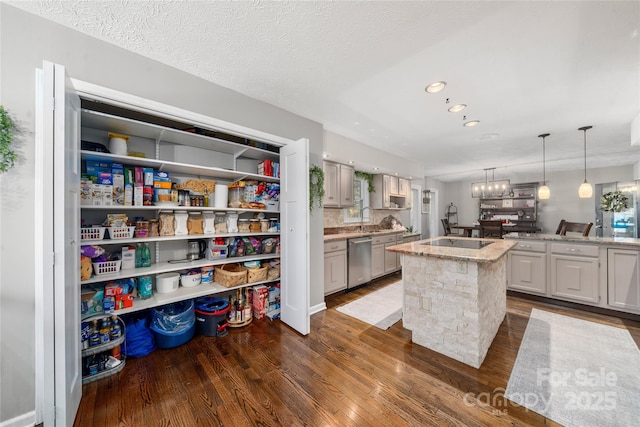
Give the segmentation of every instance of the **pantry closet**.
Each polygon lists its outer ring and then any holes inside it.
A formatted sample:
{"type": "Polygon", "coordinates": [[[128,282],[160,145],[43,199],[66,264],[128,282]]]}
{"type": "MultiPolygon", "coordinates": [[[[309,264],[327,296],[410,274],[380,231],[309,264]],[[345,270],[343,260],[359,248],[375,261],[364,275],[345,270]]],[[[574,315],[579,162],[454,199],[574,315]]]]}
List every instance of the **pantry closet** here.
{"type": "Polygon", "coordinates": [[[37,385],[36,403],[42,407],[45,424],[53,421],[60,425],[72,425],[82,393],[79,335],[80,325],[79,225],[80,221],[80,143],[81,115],[80,98],[180,121],[242,137],[264,141],[280,147],[281,177],[280,181],[281,263],[281,320],[303,335],[309,333],[309,281],[308,144],[306,139],[294,141],[194,113],[66,77],[63,66],[45,61],[37,79],[37,110],[39,114],[36,131],[39,183],[36,199],[40,209],[37,228],[41,235],[36,246],[42,262],[37,265],[37,277],[44,285],[36,304],[41,310],[36,321],[41,327],[37,332],[37,377],[43,377],[43,383],[37,385]]]}

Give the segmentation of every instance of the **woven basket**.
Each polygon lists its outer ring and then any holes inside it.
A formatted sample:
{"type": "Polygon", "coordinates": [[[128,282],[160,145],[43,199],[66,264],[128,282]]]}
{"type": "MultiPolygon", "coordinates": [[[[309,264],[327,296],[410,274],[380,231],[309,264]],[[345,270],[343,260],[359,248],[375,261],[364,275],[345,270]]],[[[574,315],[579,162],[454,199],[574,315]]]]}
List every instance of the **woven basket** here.
{"type": "Polygon", "coordinates": [[[265,281],[267,278],[267,274],[269,266],[266,264],[259,268],[251,268],[247,269],[248,275],[248,283],[253,283],[261,281],[265,281]]]}
{"type": "Polygon", "coordinates": [[[215,268],[214,277],[215,282],[225,287],[231,287],[241,285],[247,283],[247,269],[239,264],[225,264],[215,268]]]}

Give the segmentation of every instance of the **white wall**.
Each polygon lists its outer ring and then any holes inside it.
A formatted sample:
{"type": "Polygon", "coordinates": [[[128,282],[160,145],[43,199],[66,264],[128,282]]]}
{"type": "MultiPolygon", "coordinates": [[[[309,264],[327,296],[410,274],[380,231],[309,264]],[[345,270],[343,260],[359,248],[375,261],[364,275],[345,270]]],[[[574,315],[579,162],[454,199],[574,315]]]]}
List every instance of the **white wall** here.
{"type": "MultiPolygon", "coordinates": [[[[542,228],[542,233],[555,233],[557,225],[561,219],[573,222],[595,222],[595,211],[597,200],[593,197],[589,199],[579,199],[578,194],[578,188],[584,179],[584,172],[580,170],[565,172],[547,173],[547,184],[551,190],[551,199],[543,201],[539,201],[537,209],[538,215],[537,225],[542,228]]],[[[447,205],[452,201],[458,208],[459,224],[470,224],[478,219],[479,211],[479,199],[471,198],[471,182],[464,182],[446,183],[444,199],[446,203],[439,214],[443,217],[447,205]]],[[[592,184],[634,180],[634,165],[625,165],[627,166],[587,169],[587,179],[592,184]]],[[[536,176],[524,177],[511,183],[530,182],[538,182],[540,177],[536,176]]],[[[590,235],[595,236],[593,230],[590,235]]]]}
{"type": "MultiPolygon", "coordinates": [[[[68,74],[74,78],[252,128],[290,139],[308,138],[310,142],[310,162],[320,166],[322,161],[322,128],[320,124],[187,74],[9,6],[0,2],[0,101],[17,119],[26,131],[17,147],[19,158],[16,167],[0,177],[0,353],[0,423],[31,413],[35,410],[34,321],[33,223],[34,219],[34,167],[35,68],[42,68],[42,61],[47,60],[64,65],[68,74]]],[[[321,263],[311,263],[311,306],[324,302],[323,269],[321,263]]],[[[322,259],[322,217],[314,214],[311,218],[311,259],[322,259]]]]}

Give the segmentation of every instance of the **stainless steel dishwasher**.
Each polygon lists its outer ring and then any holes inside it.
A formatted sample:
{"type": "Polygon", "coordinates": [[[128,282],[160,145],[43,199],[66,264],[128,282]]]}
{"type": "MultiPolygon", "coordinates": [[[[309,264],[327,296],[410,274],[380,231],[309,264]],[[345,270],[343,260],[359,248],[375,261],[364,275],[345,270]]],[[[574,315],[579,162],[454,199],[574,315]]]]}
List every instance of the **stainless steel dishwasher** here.
{"type": "Polygon", "coordinates": [[[363,237],[361,238],[348,239],[348,281],[347,288],[351,288],[369,282],[371,279],[371,245],[372,237],[363,237]]]}

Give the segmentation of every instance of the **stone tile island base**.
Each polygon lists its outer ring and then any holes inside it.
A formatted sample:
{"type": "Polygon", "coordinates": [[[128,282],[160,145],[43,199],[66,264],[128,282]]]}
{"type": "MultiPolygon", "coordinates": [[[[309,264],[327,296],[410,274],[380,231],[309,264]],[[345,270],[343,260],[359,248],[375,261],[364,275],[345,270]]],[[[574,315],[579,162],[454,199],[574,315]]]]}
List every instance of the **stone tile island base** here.
{"type": "Polygon", "coordinates": [[[476,262],[468,260],[447,259],[403,254],[403,281],[404,287],[403,326],[412,331],[412,341],[416,343],[476,368],[480,367],[506,313],[506,267],[507,257],[503,256],[492,262],[476,262]]]}

